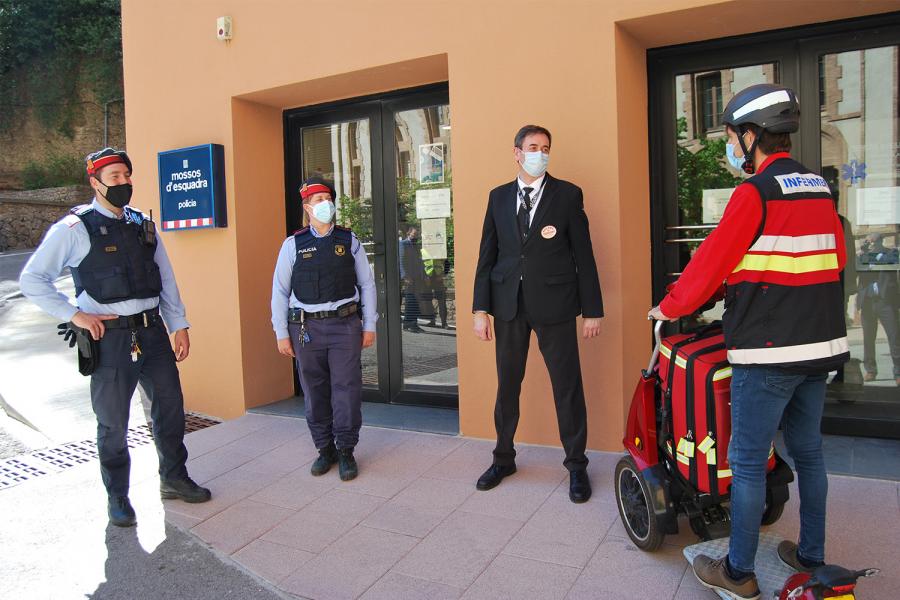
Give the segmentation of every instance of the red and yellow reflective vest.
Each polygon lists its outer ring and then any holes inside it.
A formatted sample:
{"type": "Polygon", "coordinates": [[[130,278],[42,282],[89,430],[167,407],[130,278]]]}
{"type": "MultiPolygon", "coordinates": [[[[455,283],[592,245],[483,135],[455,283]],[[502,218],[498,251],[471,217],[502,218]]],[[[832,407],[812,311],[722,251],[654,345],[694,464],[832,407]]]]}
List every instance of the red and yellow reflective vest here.
{"type": "Polygon", "coordinates": [[[827,182],[788,156],[773,161],[765,170],[750,178],[747,183],[756,187],[763,202],[763,224],[760,234],[728,277],[723,322],[729,361],[734,364],[763,365],[797,368],[808,372],[834,370],[848,360],[849,356],[840,273],[846,260],[843,232],[827,182]]]}
{"type": "Polygon", "coordinates": [[[720,224],[698,250],[675,287],[660,307],[669,318],[689,314],[706,300],[725,277],[727,286],[723,323],[729,363],[778,367],[804,372],[823,372],[836,369],[849,358],[840,274],[846,260],[843,232],[827,182],[783,152],[769,157],[760,167],[759,172],[736,189],[720,224]]]}

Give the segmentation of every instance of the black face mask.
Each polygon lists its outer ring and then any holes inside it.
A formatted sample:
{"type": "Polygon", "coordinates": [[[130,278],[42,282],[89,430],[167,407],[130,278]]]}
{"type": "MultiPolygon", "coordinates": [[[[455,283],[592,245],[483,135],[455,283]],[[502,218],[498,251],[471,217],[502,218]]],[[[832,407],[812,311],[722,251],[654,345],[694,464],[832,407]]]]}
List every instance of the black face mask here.
{"type": "Polygon", "coordinates": [[[118,208],[122,208],[129,204],[133,191],[132,184],[128,183],[112,186],[106,186],[106,193],[102,195],[110,204],[118,208]]]}

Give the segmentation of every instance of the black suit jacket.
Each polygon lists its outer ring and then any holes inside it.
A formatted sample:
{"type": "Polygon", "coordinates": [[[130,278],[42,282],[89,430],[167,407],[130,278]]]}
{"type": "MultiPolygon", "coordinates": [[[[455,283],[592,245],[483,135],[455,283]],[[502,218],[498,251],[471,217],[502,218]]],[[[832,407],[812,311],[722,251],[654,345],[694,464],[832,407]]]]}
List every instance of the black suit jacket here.
{"type": "Polygon", "coordinates": [[[527,239],[523,242],[517,220],[518,201],[516,180],[493,189],[490,193],[485,217],[475,278],[473,311],[483,310],[507,322],[516,316],[518,305],[518,290],[521,283],[530,318],[537,324],[551,324],[573,319],[581,313],[587,318],[603,316],[601,291],[589,233],[588,220],[584,211],[582,189],[570,183],[548,175],[527,239]]]}

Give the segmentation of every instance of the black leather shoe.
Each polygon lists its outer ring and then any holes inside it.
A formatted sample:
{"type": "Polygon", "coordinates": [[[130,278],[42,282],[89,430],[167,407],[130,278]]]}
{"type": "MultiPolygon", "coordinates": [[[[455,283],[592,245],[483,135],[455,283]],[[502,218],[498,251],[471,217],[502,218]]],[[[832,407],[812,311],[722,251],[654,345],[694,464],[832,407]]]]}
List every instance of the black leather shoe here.
{"type": "Polygon", "coordinates": [[[333,443],[319,450],[319,456],[311,466],[310,471],[311,475],[316,476],[320,476],[326,473],[330,470],[331,466],[338,462],[337,451],[333,443]]]}
{"type": "Polygon", "coordinates": [[[585,469],[570,471],[570,489],[569,494],[570,500],[574,503],[584,503],[590,499],[592,493],[591,484],[585,469]]]}
{"type": "Polygon", "coordinates": [[[478,480],[476,484],[476,489],[483,491],[489,490],[499,485],[504,478],[515,473],[517,471],[515,464],[509,465],[502,465],[492,464],[478,480]]]}
{"type": "Polygon", "coordinates": [[[160,484],[160,494],[162,499],[180,499],[189,503],[200,503],[208,501],[211,497],[211,493],[209,489],[197,485],[193,480],[186,476],[182,479],[174,480],[169,480],[161,479],[160,484]]]}
{"type": "Polygon", "coordinates": [[[358,473],[358,466],[353,455],[353,448],[342,448],[338,450],[338,456],[339,476],[342,481],[348,481],[357,477],[358,473]]]}
{"type": "Polygon", "coordinates": [[[130,527],[136,525],[136,514],[127,496],[110,496],[108,499],[108,511],[109,521],[114,525],[120,527],[130,527]]]}

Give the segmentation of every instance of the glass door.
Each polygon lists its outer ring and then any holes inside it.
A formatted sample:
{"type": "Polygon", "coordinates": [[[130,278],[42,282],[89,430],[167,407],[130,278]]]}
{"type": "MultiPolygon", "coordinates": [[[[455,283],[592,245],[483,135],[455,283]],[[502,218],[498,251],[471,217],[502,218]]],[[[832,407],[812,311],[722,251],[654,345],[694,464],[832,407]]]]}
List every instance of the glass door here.
{"type": "Polygon", "coordinates": [[[398,369],[392,372],[392,388],[398,391],[394,401],[452,406],[456,404],[458,395],[454,246],[452,200],[452,164],[450,110],[445,94],[438,93],[428,96],[400,99],[384,104],[384,119],[393,129],[393,135],[384,139],[386,160],[385,187],[392,209],[396,211],[396,228],[392,231],[396,246],[399,296],[393,304],[393,318],[402,324],[392,332],[398,369]]]}
{"type": "Polygon", "coordinates": [[[816,65],[815,76],[804,77],[802,92],[818,103],[815,119],[804,122],[815,134],[812,144],[822,175],[829,182],[844,229],[844,242],[849,260],[843,276],[845,313],[851,359],[829,384],[825,416],[841,427],[858,427],[861,423],[881,437],[900,437],[900,255],[900,65],[900,30],[887,28],[858,35],[809,41],[801,46],[804,64],[816,65]]]}
{"type": "Polygon", "coordinates": [[[450,112],[445,85],[420,90],[285,112],[287,161],[286,178],[287,233],[300,228],[302,215],[296,191],[303,179],[316,174],[335,182],[337,223],[353,230],[360,240],[375,274],[378,317],[376,344],[362,353],[364,399],[370,401],[457,407],[455,280],[451,183],[450,112]]]}
{"type": "MultiPolygon", "coordinates": [[[[896,15],[872,20],[865,28],[856,23],[839,23],[648,52],[651,110],[651,213],[654,301],[662,299],[666,286],[677,278],[698,246],[718,222],[735,186],[745,178],[725,161],[723,124],[719,121],[723,108],[738,90],[758,82],[780,83],[797,90],[801,104],[801,129],[792,136],[793,156],[829,181],[845,228],[844,239],[849,259],[844,275],[845,305],[851,360],[842,371],[830,373],[823,431],[836,434],[900,438],[900,318],[899,253],[900,237],[900,34],[896,15]]],[[[721,304],[681,326],[693,326],[722,317],[721,304]]]]}

